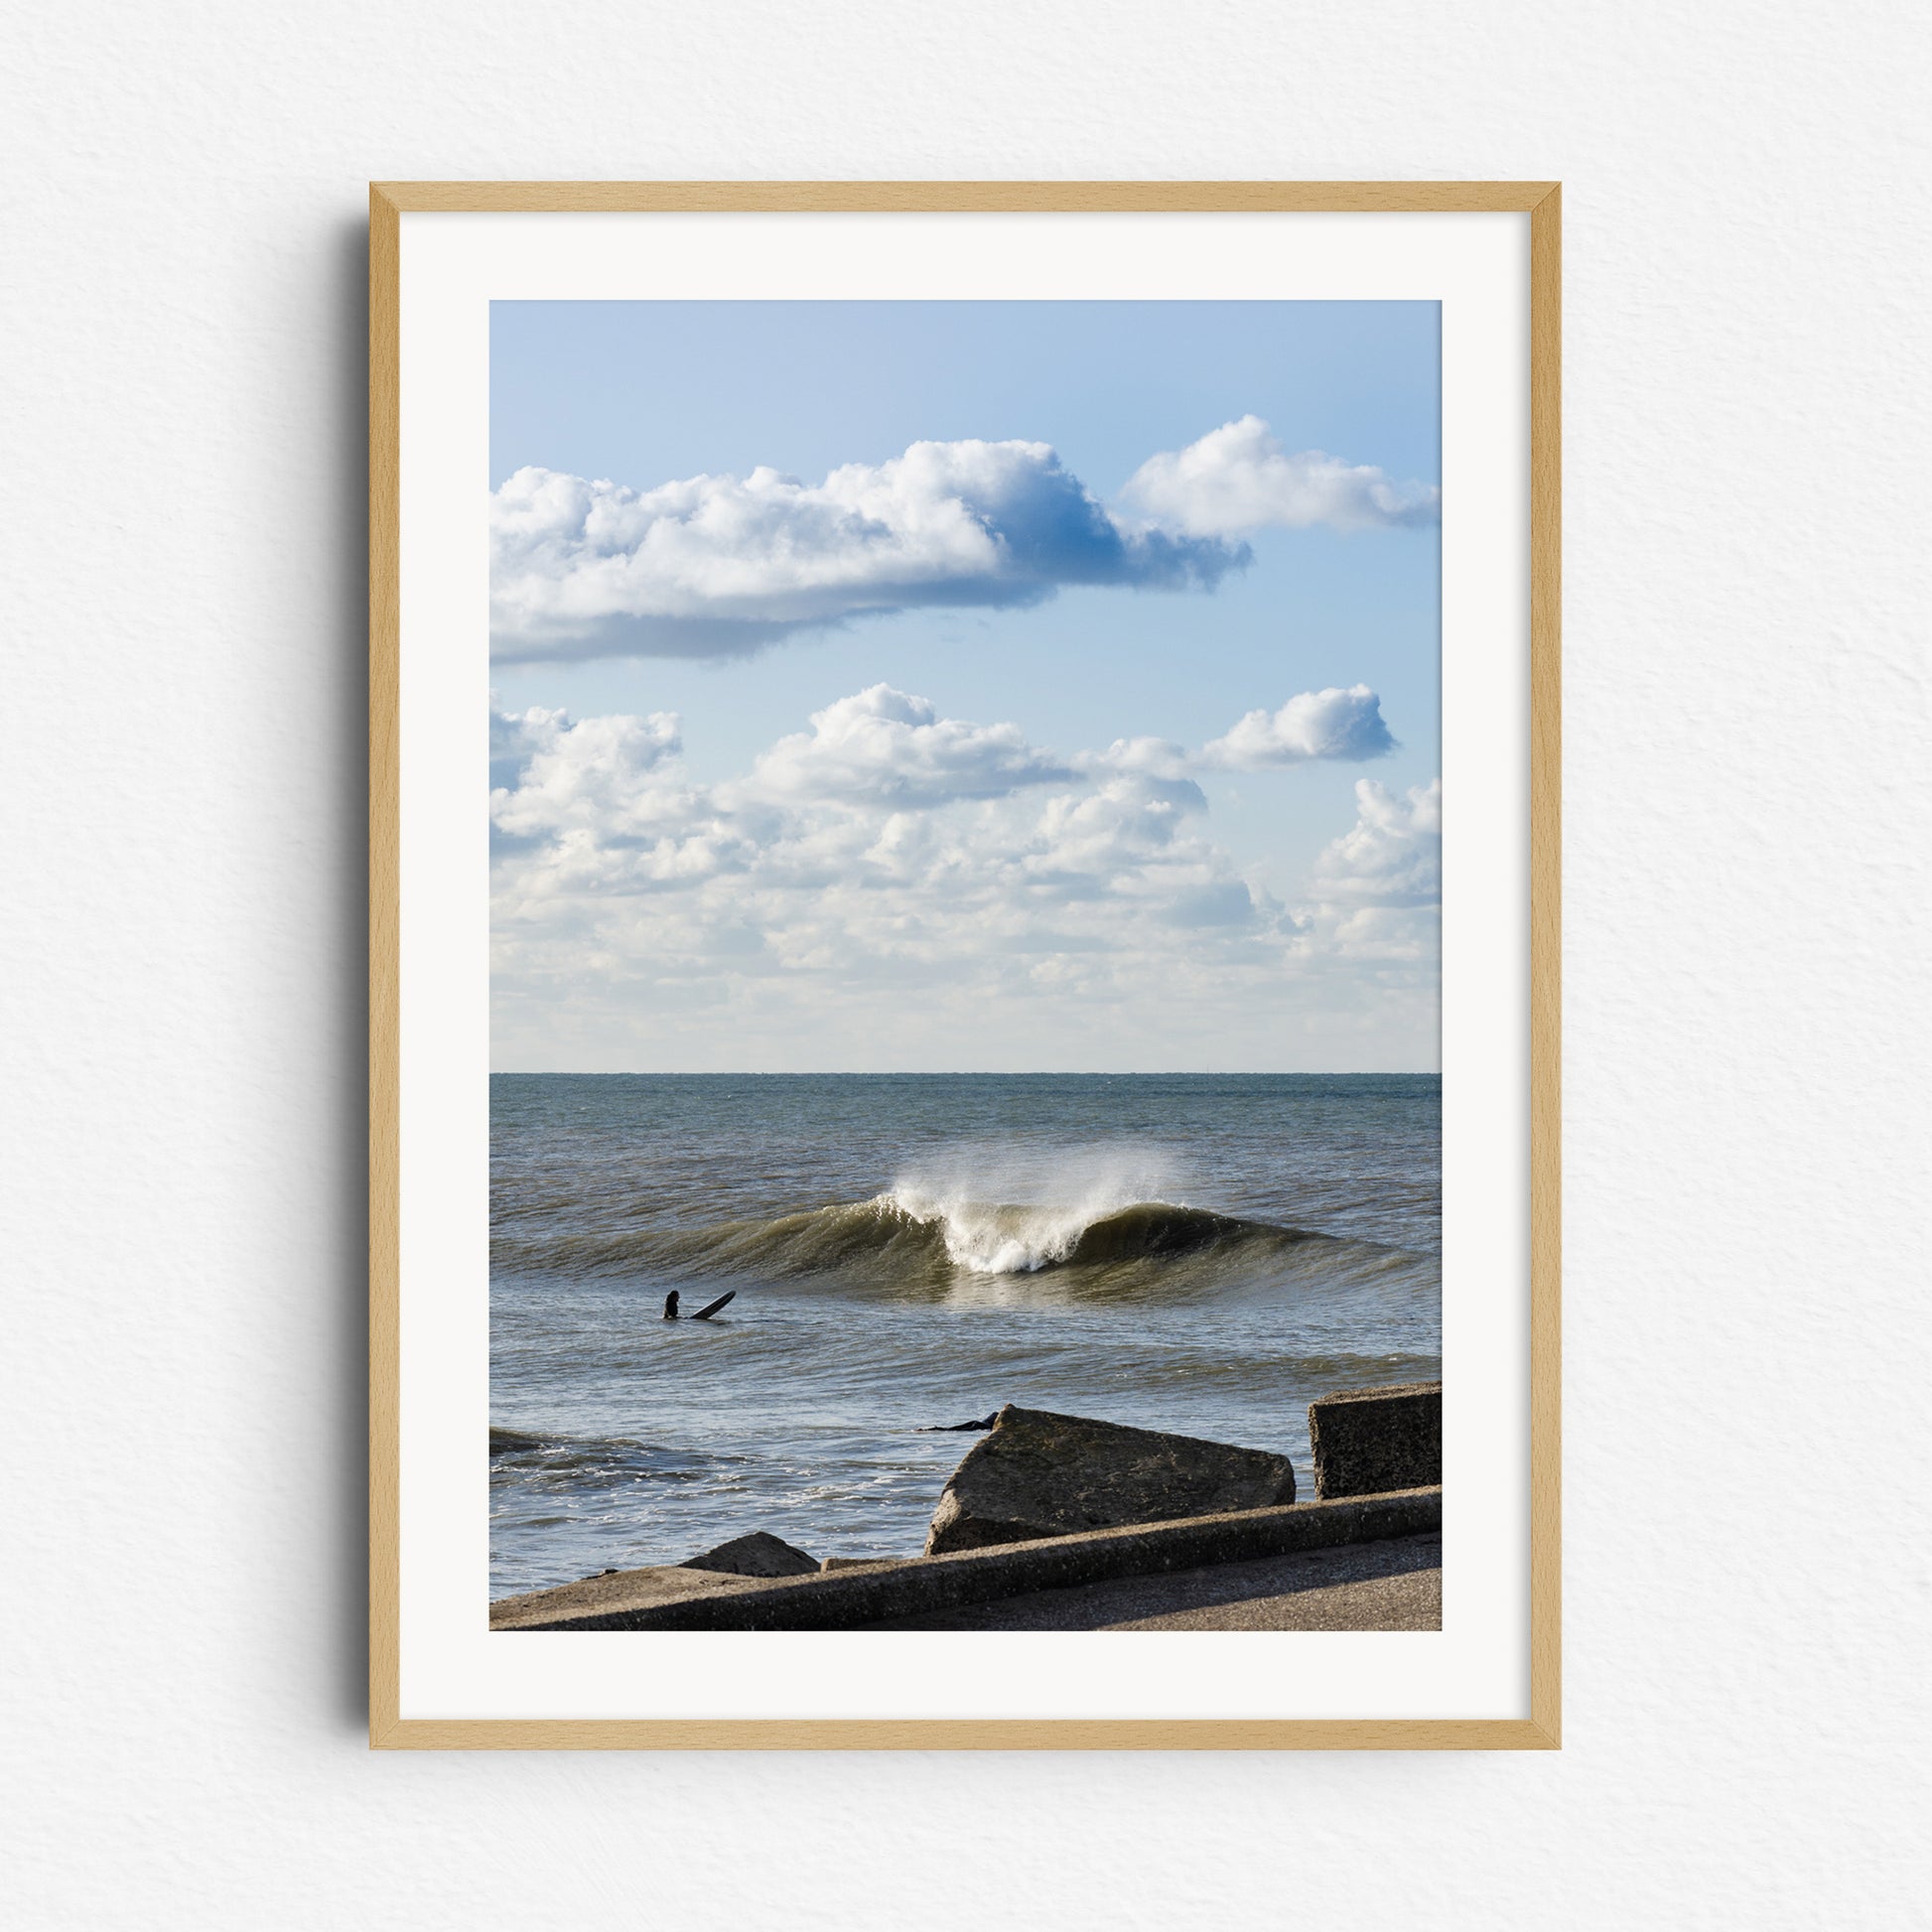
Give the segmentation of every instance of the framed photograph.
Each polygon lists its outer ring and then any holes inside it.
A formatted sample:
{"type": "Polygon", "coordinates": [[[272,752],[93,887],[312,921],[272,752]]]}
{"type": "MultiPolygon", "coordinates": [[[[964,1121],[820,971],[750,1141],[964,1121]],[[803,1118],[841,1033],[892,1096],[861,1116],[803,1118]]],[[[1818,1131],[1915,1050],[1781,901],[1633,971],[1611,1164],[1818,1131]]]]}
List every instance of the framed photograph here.
{"type": "Polygon", "coordinates": [[[1555,1748],[1559,1732],[1559,191],[1552,183],[411,184],[371,190],[371,1742],[401,1748],[1555,1748]]]}

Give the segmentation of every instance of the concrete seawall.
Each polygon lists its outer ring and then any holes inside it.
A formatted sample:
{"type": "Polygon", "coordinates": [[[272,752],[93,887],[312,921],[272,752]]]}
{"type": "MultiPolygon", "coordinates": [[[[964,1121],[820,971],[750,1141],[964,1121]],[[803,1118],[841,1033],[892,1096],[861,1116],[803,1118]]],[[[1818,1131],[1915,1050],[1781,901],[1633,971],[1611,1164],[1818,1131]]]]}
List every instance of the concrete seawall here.
{"type": "Polygon", "coordinates": [[[504,1631],[843,1629],[1124,1577],[1147,1576],[1416,1534],[1441,1528],[1441,1486],[1234,1512],[1104,1530],[773,1581],[645,1568],[501,1600],[490,1606],[490,1629],[504,1631]]]}

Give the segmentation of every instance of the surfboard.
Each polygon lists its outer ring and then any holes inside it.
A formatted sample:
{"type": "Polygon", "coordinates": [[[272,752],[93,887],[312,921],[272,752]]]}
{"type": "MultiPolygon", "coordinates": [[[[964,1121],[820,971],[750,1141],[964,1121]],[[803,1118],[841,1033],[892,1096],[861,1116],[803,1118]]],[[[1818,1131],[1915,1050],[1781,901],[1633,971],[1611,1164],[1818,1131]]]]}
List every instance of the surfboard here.
{"type": "Polygon", "coordinates": [[[698,1311],[688,1318],[695,1319],[706,1319],[722,1311],[728,1303],[735,1299],[736,1291],[731,1291],[698,1311]]]}

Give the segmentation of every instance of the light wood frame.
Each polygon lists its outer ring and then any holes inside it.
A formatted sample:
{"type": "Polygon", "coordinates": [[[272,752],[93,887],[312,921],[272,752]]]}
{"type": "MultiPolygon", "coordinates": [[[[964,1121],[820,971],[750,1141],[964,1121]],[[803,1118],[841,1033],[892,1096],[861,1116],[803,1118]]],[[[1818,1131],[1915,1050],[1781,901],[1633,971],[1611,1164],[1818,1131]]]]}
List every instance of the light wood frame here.
{"type": "Polygon", "coordinates": [[[370,1744],[380,1749],[1558,1749],[1561,1704],[1560,1407],[1561,1093],[1561,185],[1547,182],[376,183],[370,189],[370,1744]],[[399,1717],[399,217],[407,211],[1156,211],[1526,212],[1531,218],[1530,1716],[1527,1720],[1010,1721],[407,1720],[399,1717]]]}

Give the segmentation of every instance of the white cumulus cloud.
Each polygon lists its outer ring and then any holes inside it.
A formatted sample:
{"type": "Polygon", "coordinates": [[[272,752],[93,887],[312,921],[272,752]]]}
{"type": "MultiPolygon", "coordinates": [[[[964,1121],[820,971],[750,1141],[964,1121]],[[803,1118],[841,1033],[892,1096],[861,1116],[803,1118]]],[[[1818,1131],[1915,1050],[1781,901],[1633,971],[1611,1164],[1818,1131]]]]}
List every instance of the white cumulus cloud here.
{"type": "Polygon", "coordinates": [[[1021,787],[1074,778],[1073,769],[1031,747],[1016,724],[981,725],[939,717],[931,702],[880,683],[811,715],[811,731],[782,738],[755,762],[753,784],[779,798],[835,797],[906,806],[1003,796],[1021,787]]]}
{"type": "Polygon", "coordinates": [[[1363,984],[1435,994],[1440,959],[1442,787],[1440,778],[1399,794],[1370,779],[1355,784],[1356,821],[1320,852],[1311,877],[1309,901],[1294,912],[1295,948],[1305,960],[1326,962],[1328,970],[1363,975],[1363,984]]]}
{"type": "Polygon", "coordinates": [[[653,889],[745,868],[756,846],[756,828],[737,823],[705,788],[691,784],[683,767],[678,717],[670,713],[591,717],[574,723],[561,711],[534,708],[521,714],[491,713],[490,824],[498,848],[524,855],[519,873],[540,897],[552,899],[575,893],[653,889]]]}
{"type": "Polygon", "coordinates": [[[1366,684],[1298,694],[1273,713],[1262,709],[1250,711],[1223,736],[1204,747],[1202,758],[1210,764],[1228,768],[1253,769],[1313,759],[1361,760],[1386,756],[1397,746],[1381,715],[1378,695],[1366,684]]]}
{"type": "Polygon", "coordinates": [[[1080,755],[1078,761],[1083,769],[1105,772],[1115,771],[1168,780],[1184,778],[1198,761],[1185,746],[1150,735],[1115,741],[1103,752],[1080,755]]]}
{"type": "Polygon", "coordinates": [[[1397,483],[1376,467],[1352,464],[1317,450],[1290,454],[1265,421],[1251,414],[1217,428],[1180,451],[1158,454],[1140,467],[1121,493],[1124,506],[1154,525],[1197,538],[1222,537],[1269,527],[1302,528],[1321,525],[1345,531],[1436,522],[1440,512],[1440,489],[1418,482],[1397,483]]]}
{"type": "Polygon", "coordinates": [[[491,820],[501,831],[522,836],[557,832],[571,826],[630,830],[664,790],[666,772],[682,751],[676,714],[595,717],[572,724],[564,712],[534,708],[521,714],[491,713],[492,781],[500,774],[505,783],[492,783],[491,820]]]}
{"type": "Polygon", "coordinates": [[[1218,538],[1118,522],[1043,442],[920,442],[882,464],[846,464],[813,483],[761,467],[745,477],[707,475],[640,489],[537,468],[519,469],[493,492],[490,508],[492,648],[500,658],[578,657],[610,654],[719,655],[750,651],[801,627],[920,606],[1016,606],[1037,603],[1065,586],[1209,587],[1248,559],[1245,547],[1218,538]]]}
{"type": "Polygon", "coordinates": [[[1398,795],[1373,780],[1356,781],[1357,824],[1323,850],[1316,867],[1317,888],[1330,899],[1387,905],[1415,905],[1435,902],[1441,895],[1442,787],[1440,778],[1398,795]]]}

